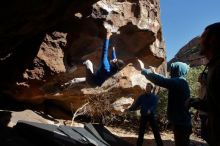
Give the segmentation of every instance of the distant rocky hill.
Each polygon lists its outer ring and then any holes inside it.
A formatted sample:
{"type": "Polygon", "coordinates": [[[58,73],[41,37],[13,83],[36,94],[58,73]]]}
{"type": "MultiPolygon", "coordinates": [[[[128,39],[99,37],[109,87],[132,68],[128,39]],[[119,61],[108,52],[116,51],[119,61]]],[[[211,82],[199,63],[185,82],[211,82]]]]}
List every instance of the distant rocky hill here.
{"type": "Polygon", "coordinates": [[[180,49],[173,59],[172,59],[168,62],[168,66],[173,62],[177,61],[181,61],[186,63],[190,65],[192,67],[201,66],[199,65],[204,65],[208,62],[207,61],[205,57],[200,55],[199,52],[200,48],[199,47],[199,38],[201,37],[195,37],[184,46],[180,49]]]}

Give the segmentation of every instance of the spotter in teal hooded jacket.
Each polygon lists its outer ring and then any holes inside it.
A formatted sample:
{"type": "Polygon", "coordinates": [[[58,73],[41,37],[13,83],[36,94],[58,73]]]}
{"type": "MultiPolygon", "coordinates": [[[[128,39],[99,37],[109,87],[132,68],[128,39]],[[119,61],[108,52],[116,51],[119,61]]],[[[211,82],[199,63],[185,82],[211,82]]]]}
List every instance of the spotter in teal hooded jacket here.
{"type": "Polygon", "coordinates": [[[176,62],[171,64],[171,78],[167,78],[159,74],[157,74],[153,73],[150,69],[143,69],[142,72],[143,75],[152,82],[157,85],[168,89],[168,101],[167,114],[169,122],[174,125],[185,126],[191,126],[191,116],[188,109],[185,105],[186,100],[191,97],[190,96],[190,90],[187,82],[184,76],[188,73],[189,67],[187,64],[180,62],[176,62]]]}

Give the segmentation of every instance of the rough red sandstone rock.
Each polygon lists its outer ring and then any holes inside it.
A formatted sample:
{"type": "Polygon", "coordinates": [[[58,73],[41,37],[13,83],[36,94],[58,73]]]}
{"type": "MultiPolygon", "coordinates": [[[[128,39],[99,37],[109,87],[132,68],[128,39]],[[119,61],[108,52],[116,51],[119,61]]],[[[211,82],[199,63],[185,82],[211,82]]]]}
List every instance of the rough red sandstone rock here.
{"type": "Polygon", "coordinates": [[[34,0],[29,1],[22,0],[14,2],[12,6],[8,1],[4,5],[5,8],[0,11],[0,19],[4,21],[0,25],[0,41],[1,45],[0,56],[0,66],[2,69],[0,75],[0,82],[1,92],[6,94],[18,100],[39,103],[46,99],[52,101],[70,111],[70,103],[74,104],[73,109],[76,109],[93,97],[101,97],[111,92],[112,102],[122,97],[136,97],[142,90],[147,81],[140,73],[137,69],[136,57],[142,58],[146,65],[156,66],[161,73],[166,73],[165,56],[165,51],[161,29],[159,0],[131,0],[127,1],[115,0],[90,1],[86,0],[74,2],[70,0],[65,1],[53,0],[44,1],[34,0]],[[82,65],[82,61],[89,59],[94,63],[95,69],[97,69],[101,54],[102,44],[106,32],[106,28],[110,28],[114,33],[111,38],[112,46],[116,46],[117,55],[126,62],[126,67],[105,82],[102,87],[95,87],[84,83],[72,86],[68,88],[61,88],[60,85],[75,77],[80,77],[85,76],[85,69],[82,65]]]}

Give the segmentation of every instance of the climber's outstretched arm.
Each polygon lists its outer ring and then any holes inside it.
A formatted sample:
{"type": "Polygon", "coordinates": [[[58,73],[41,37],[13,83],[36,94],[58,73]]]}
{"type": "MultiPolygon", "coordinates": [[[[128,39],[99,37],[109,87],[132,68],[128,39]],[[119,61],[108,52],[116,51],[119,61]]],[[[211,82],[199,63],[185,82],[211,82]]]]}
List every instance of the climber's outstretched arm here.
{"type": "Polygon", "coordinates": [[[115,48],[114,46],[112,49],[112,58],[113,62],[115,60],[117,60],[115,48]]]}

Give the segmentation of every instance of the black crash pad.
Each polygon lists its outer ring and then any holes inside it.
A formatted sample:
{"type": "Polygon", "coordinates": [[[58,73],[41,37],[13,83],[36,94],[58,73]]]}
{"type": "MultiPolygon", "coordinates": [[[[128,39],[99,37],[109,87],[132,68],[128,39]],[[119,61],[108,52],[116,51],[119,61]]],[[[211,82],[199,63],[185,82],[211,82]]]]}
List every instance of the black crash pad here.
{"type": "Polygon", "coordinates": [[[84,128],[80,127],[73,127],[62,125],[59,126],[48,124],[39,123],[26,121],[18,121],[15,127],[17,131],[23,135],[24,137],[29,139],[33,144],[38,145],[44,145],[46,144],[56,146],[56,145],[61,146],[93,146],[131,146],[131,144],[121,139],[117,136],[113,134],[103,126],[98,124],[90,124],[92,123],[85,124],[84,128]]]}

